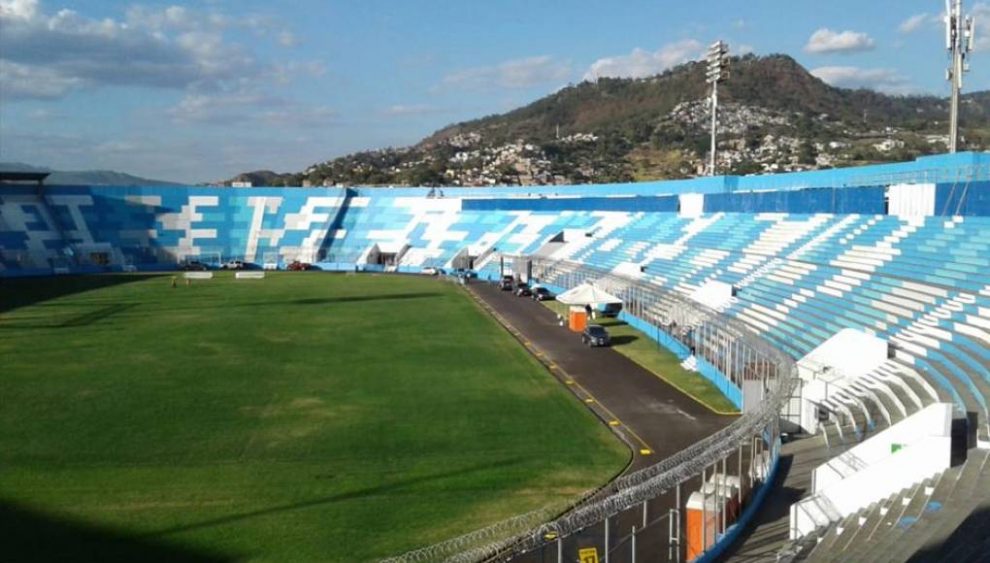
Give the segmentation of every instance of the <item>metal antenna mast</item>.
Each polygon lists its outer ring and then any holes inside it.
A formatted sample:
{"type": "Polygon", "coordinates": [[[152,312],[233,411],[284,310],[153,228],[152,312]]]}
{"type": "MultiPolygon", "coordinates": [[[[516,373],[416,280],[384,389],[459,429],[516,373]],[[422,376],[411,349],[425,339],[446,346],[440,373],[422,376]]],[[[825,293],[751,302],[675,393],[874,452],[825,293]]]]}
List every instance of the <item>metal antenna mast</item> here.
{"type": "Polygon", "coordinates": [[[728,71],[727,66],[728,44],[720,40],[710,46],[707,55],[707,63],[706,82],[711,85],[711,147],[710,154],[709,175],[716,176],[716,146],[717,124],[718,94],[718,83],[725,81],[728,77],[728,71]]]}
{"type": "Polygon", "coordinates": [[[969,70],[968,58],[974,43],[974,19],[970,16],[962,16],[962,0],[946,0],[946,13],[945,17],[946,35],[946,45],[951,57],[950,66],[947,70],[946,76],[951,85],[950,131],[949,138],[949,153],[957,153],[959,106],[959,97],[963,82],[963,74],[969,70]]]}

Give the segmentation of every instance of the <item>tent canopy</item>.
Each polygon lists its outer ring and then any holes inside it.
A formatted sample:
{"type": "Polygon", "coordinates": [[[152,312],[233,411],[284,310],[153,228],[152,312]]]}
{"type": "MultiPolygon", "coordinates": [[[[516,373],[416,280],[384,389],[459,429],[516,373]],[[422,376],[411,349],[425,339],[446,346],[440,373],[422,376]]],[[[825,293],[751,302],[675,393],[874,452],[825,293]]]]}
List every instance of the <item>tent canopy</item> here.
{"type": "Polygon", "coordinates": [[[556,300],[564,305],[581,306],[590,305],[594,306],[610,304],[621,304],[622,300],[596,287],[590,283],[585,283],[569,290],[557,296],[556,300]]]}

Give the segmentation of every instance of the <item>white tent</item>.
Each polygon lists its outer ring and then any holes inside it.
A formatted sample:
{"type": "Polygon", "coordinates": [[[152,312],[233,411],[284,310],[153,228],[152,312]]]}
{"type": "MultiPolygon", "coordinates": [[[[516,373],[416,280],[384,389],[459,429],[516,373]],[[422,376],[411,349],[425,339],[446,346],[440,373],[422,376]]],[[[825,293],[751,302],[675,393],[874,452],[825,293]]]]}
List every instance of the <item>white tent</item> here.
{"type": "Polygon", "coordinates": [[[562,304],[574,306],[584,306],[589,305],[594,307],[611,304],[621,304],[622,300],[596,287],[590,283],[585,283],[569,290],[557,296],[556,300],[562,304]]]}

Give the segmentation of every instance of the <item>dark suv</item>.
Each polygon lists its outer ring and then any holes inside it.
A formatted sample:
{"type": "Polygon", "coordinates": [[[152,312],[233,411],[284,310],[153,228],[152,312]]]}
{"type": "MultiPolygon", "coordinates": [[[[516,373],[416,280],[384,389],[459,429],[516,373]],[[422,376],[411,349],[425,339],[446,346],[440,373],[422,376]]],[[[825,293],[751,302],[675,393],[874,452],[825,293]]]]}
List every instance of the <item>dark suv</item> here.
{"type": "Polygon", "coordinates": [[[524,282],[519,282],[515,288],[514,294],[519,297],[527,297],[532,295],[532,292],[528,284],[524,282]]]}
{"type": "Polygon", "coordinates": [[[555,295],[545,287],[538,287],[532,290],[532,298],[537,301],[550,301],[555,299],[555,295]]]}
{"type": "Polygon", "coordinates": [[[192,260],[194,261],[188,261],[184,263],[179,268],[184,271],[204,271],[208,270],[207,265],[199,261],[192,260]]]}
{"type": "Polygon", "coordinates": [[[610,336],[606,330],[602,325],[594,324],[588,324],[582,333],[582,342],[590,347],[606,346],[610,346],[610,336]]]}
{"type": "Polygon", "coordinates": [[[513,277],[508,275],[502,277],[499,283],[499,288],[504,291],[511,291],[513,288],[513,277]]]}

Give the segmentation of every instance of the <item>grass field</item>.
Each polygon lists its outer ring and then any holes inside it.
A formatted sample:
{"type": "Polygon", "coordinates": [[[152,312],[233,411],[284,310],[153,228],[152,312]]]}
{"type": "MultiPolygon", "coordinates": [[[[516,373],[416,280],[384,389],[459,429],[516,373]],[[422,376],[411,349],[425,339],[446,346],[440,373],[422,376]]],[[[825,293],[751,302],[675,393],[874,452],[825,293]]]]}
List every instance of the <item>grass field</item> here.
{"type": "MultiPolygon", "coordinates": [[[[660,346],[657,342],[626,323],[617,319],[600,317],[592,322],[605,326],[612,338],[612,348],[669,383],[684,393],[715,412],[722,414],[738,413],[738,409],[708,380],[696,373],[683,368],[677,356],[660,346]]],[[[545,304],[558,315],[566,315],[567,309],[563,304],[548,300],[545,304]]]]}
{"type": "Polygon", "coordinates": [[[582,491],[600,485],[623,468],[630,454],[599,422],[454,285],[428,278],[287,273],[259,281],[235,281],[229,276],[171,289],[168,276],[108,276],[0,281],[0,561],[365,561],[426,545],[544,505],[563,507],[582,491]]]}

